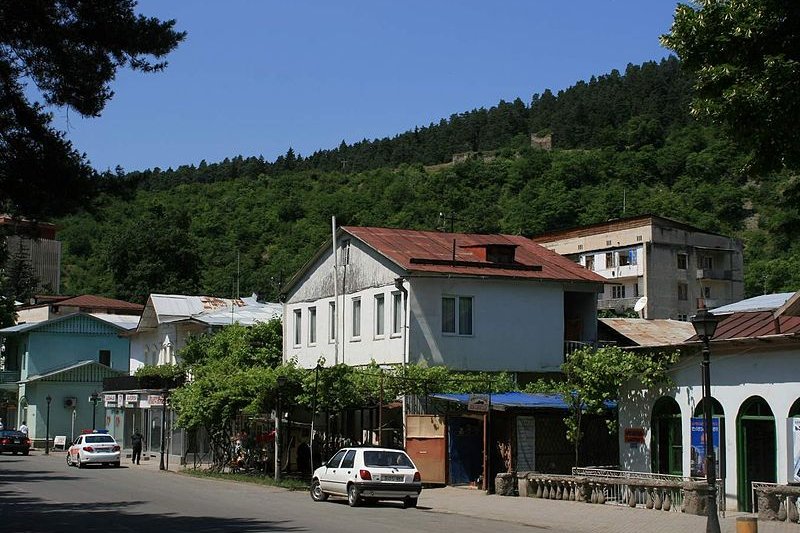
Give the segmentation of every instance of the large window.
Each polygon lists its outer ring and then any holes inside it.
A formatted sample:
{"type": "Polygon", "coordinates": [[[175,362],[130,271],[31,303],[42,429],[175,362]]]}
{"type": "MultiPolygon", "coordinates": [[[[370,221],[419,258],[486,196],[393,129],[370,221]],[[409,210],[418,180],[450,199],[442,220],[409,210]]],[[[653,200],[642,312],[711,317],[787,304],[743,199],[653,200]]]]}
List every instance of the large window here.
{"type": "Polygon", "coordinates": [[[392,334],[396,335],[400,334],[403,322],[403,316],[402,295],[399,291],[392,293],[392,334]]]}
{"type": "Polygon", "coordinates": [[[110,367],[111,365],[111,351],[109,350],[99,350],[99,363],[110,367]]]}
{"type": "Polygon", "coordinates": [[[686,270],[688,267],[688,255],[685,253],[678,253],[677,256],[677,268],[681,270],[686,270]]]}
{"type": "Polygon", "coordinates": [[[375,296],[375,315],[374,319],[375,327],[375,337],[382,337],[385,332],[385,299],[383,294],[379,294],[375,296]]]}
{"type": "Polygon", "coordinates": [[[335,342],[337,337],[337,327],[336,306],[336,302],[329,302],[329,328],[328,337],[330,342],[335,342]]]}
{"type": "Polygon", "coordinates": [[[317,318],[316,307],[309,308],[308,326],[309,330],[308,335],[308,340],[310,346],[316,344],[317,338],[317,318]]]}
{"type": "Polygon", "coordinates": [[[616,266],[613,252],[606,252],[605,255],[605,268],[612,268],[616,266]]]}
{"type": "Polygon", "coordinates": [[[588,255],[586,256],[585,257],[585,267],[589,270],[590,270],[594,271],[595,267],[595,259],[594,255],[588,255]]]}
{"type": "Polygon", "coordinates": [[[294,326],[293,344],[298,347],[301,343],[301,309],[297,309],[293,311],[293,328],[294,326]]]}
{"type": "Polygon", "coordinates": [[[361,298],[353,298],[352,303],[352,339],[359,339],[361,335],[361,298]]]}
{"type": "Polygon", "coordinates": [[[442,299],[442,332],[446,334],[463,335],[473,335],[473,298],[461,296],[444,296],[442,299]]]}
{"type": "Polygon", "coordinates": [[[636,249],[630,249],[628,250],[624,250],[619,252],[619,266],[636,265],[637,263],[637,253],[636,249]]]}

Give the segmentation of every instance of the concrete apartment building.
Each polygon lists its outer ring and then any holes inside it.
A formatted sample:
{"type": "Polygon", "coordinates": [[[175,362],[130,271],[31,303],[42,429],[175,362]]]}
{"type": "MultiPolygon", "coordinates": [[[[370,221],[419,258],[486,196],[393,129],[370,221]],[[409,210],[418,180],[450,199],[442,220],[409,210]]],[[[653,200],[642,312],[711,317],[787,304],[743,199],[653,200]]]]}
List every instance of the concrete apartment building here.
{"type": "Polygon", "coordinates": [[[56,228],[54,224],[39,222],[34,223],[23,219],[15,219],[7,215],[0,214],[0,238],[5,237],[9,257],[18,257],[29,263],[39,282],[38,291],[46,290],[51,293],[58,294],[60,290],[61,243],[56,240],[56,228]]]}
{"type": "Polygon", "coordinates": [[[611,281],[599,295],[598,308],[620,312],[632,309],[642,297],[646,297],[641,314],[642,318],[686,320],[699,307],[715,308],[741,300],[744,293],[742,243],[736,239],[705,231],[674,220],[652,215],[642,215],[547,233],[534,237],[533,241],[571,259],[611,281]]]}

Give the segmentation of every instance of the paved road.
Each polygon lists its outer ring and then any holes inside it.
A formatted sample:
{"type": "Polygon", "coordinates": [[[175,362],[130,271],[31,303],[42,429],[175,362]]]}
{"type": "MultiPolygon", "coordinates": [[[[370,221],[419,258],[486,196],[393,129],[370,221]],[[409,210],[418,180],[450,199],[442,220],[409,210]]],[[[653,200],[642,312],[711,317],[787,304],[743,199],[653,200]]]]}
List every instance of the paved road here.
{"type": "MultiPolygon", "coordinates": [[[[420,508],[404,510],[398,504],[389,502],[367,507],[350,508],[344,500],[314,503],[305,492],[291,492],[265,487],[196,478],[158,471],[150,467],[126,465],[119,469],[94,467],[81,469],[66,466],[63,453],[49,456],[35,454],[27,457],[0,455],[0,532],[32,532],[149,532],[306,531],[322,531],[334,533],[389,533],[413,531],[442,533],[487,532],[502,528],[505,533],[531,532],[533,527],[456,514],[444,514],[425,508],[425,493],[420,500],[420,508]]],[[[547,528],[549,532],[560,533],[557,529],[547,528]]]]}

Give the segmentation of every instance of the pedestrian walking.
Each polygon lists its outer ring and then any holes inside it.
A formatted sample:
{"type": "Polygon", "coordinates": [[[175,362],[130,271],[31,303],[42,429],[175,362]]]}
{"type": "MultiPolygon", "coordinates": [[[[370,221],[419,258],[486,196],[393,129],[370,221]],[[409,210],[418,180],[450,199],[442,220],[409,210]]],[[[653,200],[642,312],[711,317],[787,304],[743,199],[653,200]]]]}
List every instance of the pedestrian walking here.
{"type": "Polygon", "coordinates": [[[20,425],[19,430],[22,434],[23,433],[26,438],[28,437],[29,429],[27,425],[24,422],[20,425]]]}
{"type": "Polygon", "coordinates": [[[131,437],[131,442],[133,451],[132,456],[132,462],[138,465],[140,462],[141,455],[143,442],[143,436],[137,428],[131,437]]]}

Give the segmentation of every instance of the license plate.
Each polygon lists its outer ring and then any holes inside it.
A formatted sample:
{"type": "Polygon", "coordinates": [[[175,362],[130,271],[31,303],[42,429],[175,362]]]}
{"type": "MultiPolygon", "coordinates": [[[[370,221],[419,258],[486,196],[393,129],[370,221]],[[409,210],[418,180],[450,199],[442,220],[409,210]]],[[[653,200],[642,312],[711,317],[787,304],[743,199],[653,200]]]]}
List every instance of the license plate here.
{"type": "Polygon", "coordinates": [[[381,477],[381,481],[401,482],[403,481],[404,477],[403,475],[385,474],[381,477]]]}
{"type": "Polygon", "coordinates": [[[20,439],[16,439],[13,441],[16,445],[17,444],[21,443],[20,439]]]}

